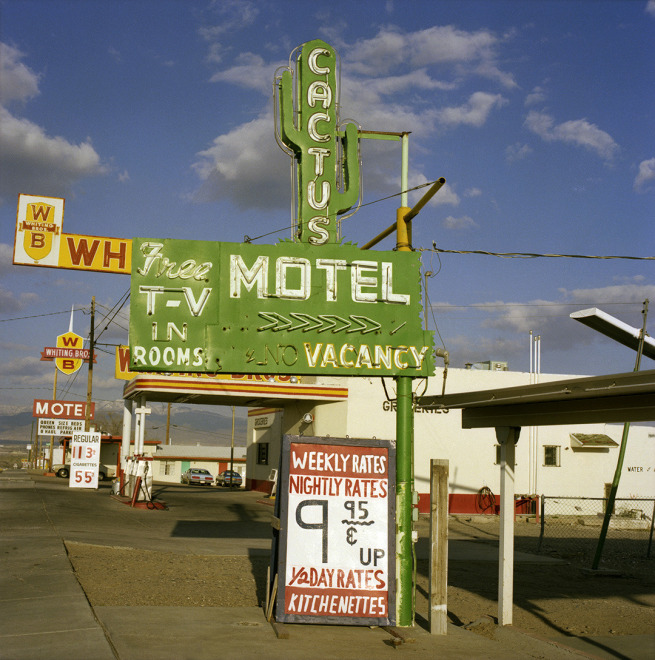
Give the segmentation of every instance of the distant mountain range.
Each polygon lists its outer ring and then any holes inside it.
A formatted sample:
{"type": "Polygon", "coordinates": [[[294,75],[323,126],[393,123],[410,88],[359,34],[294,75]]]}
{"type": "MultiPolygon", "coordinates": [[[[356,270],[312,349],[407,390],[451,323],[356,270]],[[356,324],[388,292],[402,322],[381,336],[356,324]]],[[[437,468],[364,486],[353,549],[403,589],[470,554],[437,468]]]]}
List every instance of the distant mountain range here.
{"type": "MultiPolygon", "coordinates": [[[[222,408],[217,408],[216,412],[209,412],[202,409],[196,410],[186,407],[176,411],[175,406],[171,409],[170,431],[171,443],[178,444],[216,446],[227,446],[231,445],[232,429],[232,413],[228,408],[225,414],[222,408]]],[[[0,445],[26,445],[35,440],[38,426],[37,421],[30,412],[9,412],[0,413],[0,445]]],[[[146,424],[146,440],[159,440],[165,444],[166,422],[166,414],[161,412],[161,406],[157,406],[158,410],[148,414],[146,424]]],[[[245,410],[236,410],[234,430],[234,446],[246,446],[247,419],[245,410]]],[[[110,432],[116,435],[122,432],[102,427],[103,432],[110,432]]],[[[122,419],[122,413],[113,413],[114,422],[122,419]]]]}

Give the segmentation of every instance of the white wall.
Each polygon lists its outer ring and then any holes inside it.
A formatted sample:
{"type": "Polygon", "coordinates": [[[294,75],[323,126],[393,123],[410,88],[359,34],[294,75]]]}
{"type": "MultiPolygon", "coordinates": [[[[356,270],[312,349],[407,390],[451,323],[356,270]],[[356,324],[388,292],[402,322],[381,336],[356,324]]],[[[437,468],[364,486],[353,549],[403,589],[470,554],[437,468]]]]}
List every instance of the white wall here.
{"type": "MultiPolygon", "coordinates": [[[[604,497],[604,484],[612,482],[618,455],[618,447],[604,452],[571,449],[570,433],[605,433],[620,444],[623,425],[587,424],[571,424],[563,426],[547,426],[538,428],[538,448],[533,463],[536,467],[536,493],[530,493],[529,473],[530,453],[527,428],[522,429],[516,450],[516,493],[527,494],[583,495],[590,497],[604,497]],[[543,445],[560,446],[560,467],[544,467],[543,462],[543,445]]],[[[461,429],[461,410],[452,410],[447,413],[416,412],[415,417],[415,448],[414,457],[416,488],[420,493],[429,493],[429,465],[432,458],[448,459],[450,463],[450,493],[472,493],[486,485],[497,493],[499,489],[499,468],[495,463],[497,442],[494,429],[461,429]]],[[[385,401],[385,393],[379,379],[357,378],[349,382],[347,433],[352,437],[375,437],[389,439],[395,438],[395,413],[385,401]]],[[[655,428],[632,425],[629,438],[618,497],[655,497],[655,428]],[[642,467],[642,471],[627,471],[627,466],[642,467]]],[[[446,393],[451,393],[525,385],[529,384],[529,373],[503,372],[449,369],[446,393]]],[[[440,370],[427,385],[426,394],[440,394],[442,385],[440,370]]],[[[575,376],[541,374],[541,382],[571,378],[575,376]]],[[[386,379],[389,397],[395,398],[395,382],[391,379],[386,379]]],[[[422,394],[424,385],[417,381],[414,390],[422,394]]]]}
{"type": "Polygon", "coordinates": [[[278,469],[281,448],[282,426],[284,415],[282,410],[263,409],[259,411],[255,409],[248,416],[246,467],[246,479],[260,483],[267,482],[271,473],[272,469],[278,469]],[[268,461],[265,465],[258,463],[258,444],[268,444],[268,461]]]}
{"type": "MultiPolygon", "coordinates": [[[[516,452],[516,493],[568,496],[605,497],[605,484],[612,482],[618,455],[618,447],[606,451],[572,450],[570,433],[605,433],[620,444],[623,425],[571,425],[539,427],[535,452],[530,451],[529,428],[522,429],[516,452]],[[543,465],[544,445],[560,446],[560,467],[547,467],[543,465]],[[537,475],[530,480],[530,464],[537,475]]],[[[307,404],[290,404],[264,432],[255,432],[253,418],[249,417],[248,438],[249,447],[257,437],[270,443],[269,463],[277,463],[282,433],[337,437],[395,439],[396,414],[386,397],[380,378],[320,378],[320,384],[348,385],[348,402],[323,404],[313,408],[307,404]],[[308,425],[300,420],[306,411],[314,414],[314,422],[308,425]]],[[[420,493],[429,494],[429,465],[432,458],[448,459],[450,463],[449,493],[474,495],[485,485],[495,493],[499,492],[499,467],[495,464],[497,443],[494,429],[461,429],[461,411],[452,409],[449,413],[418,411],[415,415],[415,450],[414,454],[415,488],[420,493]]],[[[655,428],[631,425],[618,497],[655,497],[655,428]]],[[[529,374],[520,372],[449,369],[445,392],[452,393],[525,385],[529,385],[529,374]]],[[[413,388],[420,394],[441,394],[443,373],[438,369],[436,375],[427,383],[417,380],[413,388]]],[[[253,452],[248,450],[248,478],[267,479],[270,468],[253,464],[253,452]]],[[[572,378],[576,376],[541,374],[540,382],[572,378]]],[[[389,377],[385,381],[389,397],[395,399],[395,381],[389,377]]]]}

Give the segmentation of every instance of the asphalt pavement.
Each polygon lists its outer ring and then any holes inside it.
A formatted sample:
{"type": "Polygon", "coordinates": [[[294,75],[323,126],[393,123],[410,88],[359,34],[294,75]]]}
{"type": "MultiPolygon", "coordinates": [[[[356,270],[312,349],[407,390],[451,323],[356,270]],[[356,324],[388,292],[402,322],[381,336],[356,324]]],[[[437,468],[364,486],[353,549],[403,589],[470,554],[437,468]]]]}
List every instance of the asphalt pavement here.
{"type": "MultiPolygon", "coordinates": [[[[203,494],[175,500],[174,487],[156,484],[155,490],[161,499],[172,498],[168,511],[134,509],[112,498],[109,483],[96,490],[69,489],[65,481],[20,470],[7,470],[0,474],[0,658],[9,660],[62,659],[166,660],[224,658],[316,659],[419,658],[582,658],[652,658],[653,637],[619,636],[600,640],[540,639],[509,626],[495,629],[495,640],[449,624],[446,635],[432,635],[424,627],[394,628],[294,624],[272,625],[259,607],[162,607],[154,603],[147,607],[91,607],[75,575],[65,549],[65,541],[193,554],[222,555],[269,554],[271,510],[257,493],[238,491],[216,499],[203,494]],[[231,533],[212,534],[217,518],[217,502],[225,508],[219,517],[231,533]]],[[[497,550],[493,546],[450,538],[459,555],[497,563],[497,550]]],[[[516,561],[540,561],[532,555],[524,557],[517,552],[516,561]]],[[[129,583],[125,584],[126,600],[129,604],[129,583]]]]}

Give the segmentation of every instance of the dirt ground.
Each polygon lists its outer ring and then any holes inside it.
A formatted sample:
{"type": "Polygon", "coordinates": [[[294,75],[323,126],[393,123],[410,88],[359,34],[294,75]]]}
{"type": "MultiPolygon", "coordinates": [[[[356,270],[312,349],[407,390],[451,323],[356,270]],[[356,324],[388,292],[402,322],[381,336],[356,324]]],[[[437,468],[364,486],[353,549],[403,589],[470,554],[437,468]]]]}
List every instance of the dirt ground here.
{"type": "MultiPolygon", "coordinates": [[[[135,552],[131,549],[67,542],[67,551],[79,581],[93,606],[259,606],[265,599],[268,559],[264,557],[185,555],[152,551],[135,552]],[[132,584],[130,602],[125,603],[125,582],[132,584]]],[[[639,634],[652,634],[655,629],[655,560],[635,560],[630,558],[614,563],[615,572],[590,575],[583,564],[564,557],[561,564],[516,563],[514,583],[514,625],[525,631],[545,636],[562,634],[580,636],[639,634]]],[[[497,613],[498,565],[496,561],[464,562],[450,556],[448,573],[448,614],[451,623],[468,628],[480,634],[492,636],[497,613]]],[[[449,526],[451,536],[481,543],[497,543],[497,524],[473,520],[451,518],[449,526]]],[[[419,625],[428,626],[428,561],[420,559],[417,564],[416,595],[416,620],[419,625]]],[[[516,529],[516,551],[534,552],[537,530],[527,524],[524,529],[516,529]]],[[[419,535],[427,536],[427,526],[424,520],[419,526],[419,535]]]]}

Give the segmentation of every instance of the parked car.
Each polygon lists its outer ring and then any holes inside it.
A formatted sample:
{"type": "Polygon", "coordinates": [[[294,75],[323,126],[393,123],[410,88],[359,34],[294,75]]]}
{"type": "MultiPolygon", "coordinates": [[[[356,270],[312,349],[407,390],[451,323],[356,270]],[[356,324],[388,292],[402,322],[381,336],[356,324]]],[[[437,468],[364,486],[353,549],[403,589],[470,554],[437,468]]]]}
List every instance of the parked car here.
{"type": "Polygon", "coordinates": [[[237,486],[241,486],[242,482],[242,477],[238,472],[234,471],[227,470],[222,472],[217,476],[216,481],[216,486],[228,486],[232,485],[237,486]]]}
{"type": "MultiPolygon", "coordinates": [[[[60,465],[54,465],[52,469],[56,476],[62,478],[69,478],[70,474],[70,464],[60,465]]],[[[98,480],[103,482],[107,477],[111,477],[115,476],[113,470],[102,464],[99,465],[98,480]]]]}
{"type": "Polygon", "coordinates": [[[181,482],[188,484],[213,485],[214,481],[214,478],[208,470],[201,468],[190,468],[183,473],[181,477],[181,482]]]}

